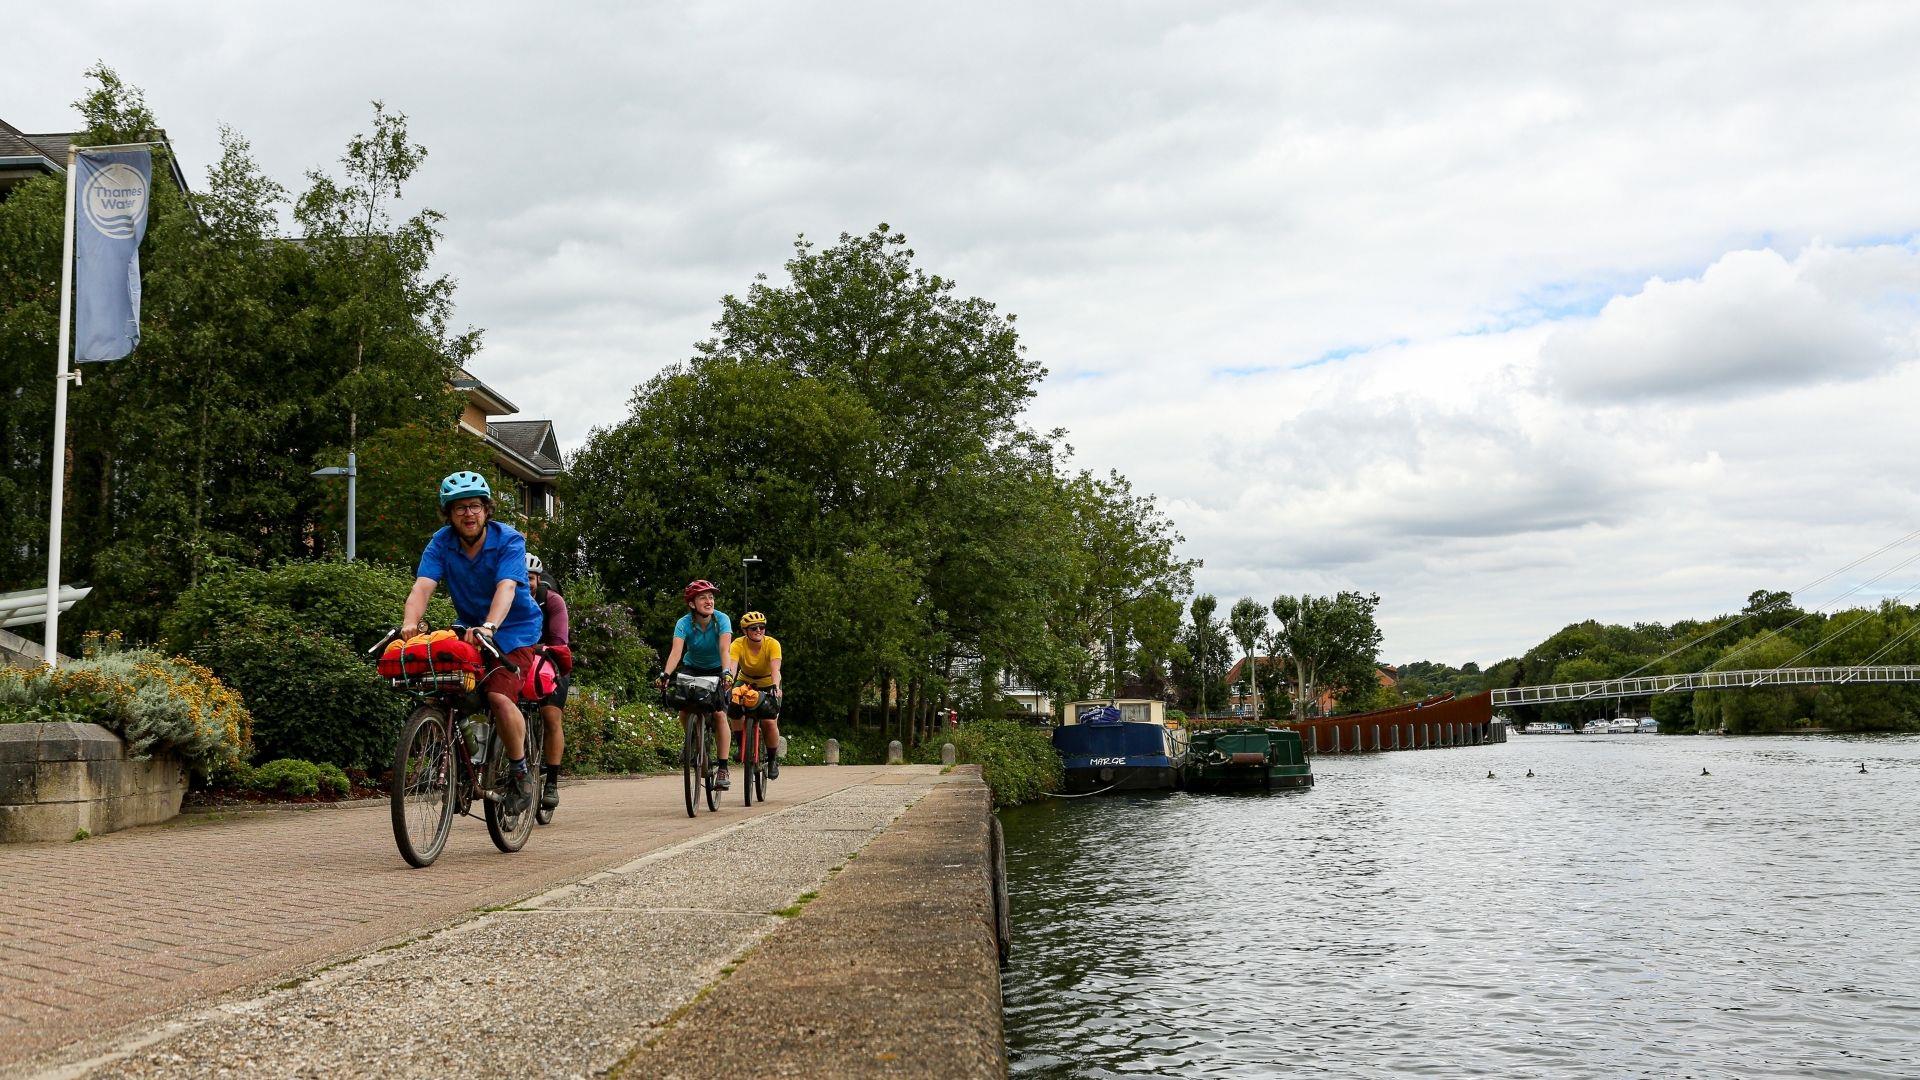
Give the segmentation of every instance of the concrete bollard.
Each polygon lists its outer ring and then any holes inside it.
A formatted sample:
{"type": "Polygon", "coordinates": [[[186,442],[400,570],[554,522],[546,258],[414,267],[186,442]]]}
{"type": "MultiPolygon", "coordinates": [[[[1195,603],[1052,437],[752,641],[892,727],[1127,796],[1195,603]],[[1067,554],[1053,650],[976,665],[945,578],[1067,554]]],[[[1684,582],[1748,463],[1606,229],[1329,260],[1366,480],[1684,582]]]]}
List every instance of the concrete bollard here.
{"type": "Polygon", "coordinates": [[[1375,724],[1373,734],[1374,749],[1377,753],[1384,749],[1382,741],[1382,729],[1380,725],[1375,724]]]}
{"type": "Polygon", "coordinates": [[[1310,744],[1309,748],[1311,753],[1317,756],[1320,752],[1318,733],[1319,729],[1316,725],[1309,728],[1310,744]]]}
{"type": "Polygon", "coordinates": [[[1342,753],[1341,732],[1338,725],[1331,728],[1332,734],[1332,745],[1331,752],[1336,755],[1342,753]]]}
{"type": "Polygon", "coordinates": [[[826,765],[835,766],[840,765],[840,750],[838,740],[831,738],[827,740],[824,757],[826,765]]]}
{"type": "Polygon", "coordinates": [[[780,736],[777,741],[776,752],[776,757],[782,761],[786,758],[788,750],[788,739],[784,736],[780,736]]]}
{"type": "Polygon", "coordinates": [[[957,751],[954,743],[948,742],[943,744],[941,752],[941,762],[943,766],[954,766],[957,762],[957,751]]]}
{"type": "Polygon", "coordinates": [[[1362,727],[1358,724],[1354,724],[1354,752],[1364,752],[1365,748],[1362,727]]]}
{"type": "Polygon", "coordinates": [[[898,740],[892,740],[888,746],[888,757],[887,764],[892,765],[902,764],[904,760],[902,743],[898,740]]]}

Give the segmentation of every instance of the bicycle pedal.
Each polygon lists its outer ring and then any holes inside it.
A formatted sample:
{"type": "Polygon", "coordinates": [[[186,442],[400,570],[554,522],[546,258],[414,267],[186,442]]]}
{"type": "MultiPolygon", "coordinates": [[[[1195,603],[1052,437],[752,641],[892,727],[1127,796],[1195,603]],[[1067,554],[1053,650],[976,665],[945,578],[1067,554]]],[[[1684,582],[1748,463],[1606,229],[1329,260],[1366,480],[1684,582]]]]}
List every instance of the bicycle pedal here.
{"type": "Polygon", "coordinates": [[[481,791],[481,797],[485,802],[494,803],[499,803],[503,797],[503,793],[499,791],[490,789],[481,791]]]}

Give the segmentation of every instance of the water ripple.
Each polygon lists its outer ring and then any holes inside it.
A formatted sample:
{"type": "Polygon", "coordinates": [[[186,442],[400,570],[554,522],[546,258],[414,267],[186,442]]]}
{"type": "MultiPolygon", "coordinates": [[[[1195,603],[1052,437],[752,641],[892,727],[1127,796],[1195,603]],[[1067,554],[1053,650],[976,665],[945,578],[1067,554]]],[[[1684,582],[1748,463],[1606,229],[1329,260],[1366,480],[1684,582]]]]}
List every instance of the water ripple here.
{"type": "Polygon", "coordinates": [[[1885,1077],[1920,1075],[1920,862],[1910,836],[1920,805],[1920,737],[1743,739],[1519,736],[1504,746],[1316,760],[1316,789],[1268,796],[1165,794],[1050,802],[1005,815],[1016,944],[1003,986],[1012,1071],[1021,1077],[1260,1076],[1283,1070],[1332,1076],[1885,1077]]]}

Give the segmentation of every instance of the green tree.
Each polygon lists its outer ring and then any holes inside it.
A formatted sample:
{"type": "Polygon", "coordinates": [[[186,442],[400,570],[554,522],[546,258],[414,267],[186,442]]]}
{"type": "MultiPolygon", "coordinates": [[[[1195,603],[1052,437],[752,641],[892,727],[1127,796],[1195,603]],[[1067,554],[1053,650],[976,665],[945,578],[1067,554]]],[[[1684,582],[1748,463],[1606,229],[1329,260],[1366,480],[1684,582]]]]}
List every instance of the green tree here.
{"type": "Polygon", "coordinates": [[[1198,594],[1188,604],[1189,621],[1182,634],[1183,655],[1176,658],[1175,673],[1183,688],[1182,705],[1191,704],[1196,715],[1207,715],[1217,707],[1225,707],[1228,691],[1225,676],[1232,663],[1226,628],[1215,616],[1218,606],[1218,599],[1210,594],[1198,594]]]}
{"type": "MultiPolygon", "coordinates": [[[[360,559],[415,566],[428,538],[442,525],[436,493],[443,478],[456,471],[476,471],[486,476],[496,495],[496,514],[511,521],[517,509],[512,487],[493,464],[489,452],[476,436],[448,424],[435,422],[387,426],[364,437],[357,455],[357,552],[360,559]]],[[[319,536],[325,548],[344,551],[348,486],[337,479],[324,488],[318,506],[319,536]]],[[[309,463],[313,468],[342,463],[343,451],[330,448],[315,455],[309,463]]],[[[529,548],[537,550],[537,542],[529,537],[529,548]]]]}
{"type": "Polygon", "coordinates": [[[1233,605],[1228,618],[1230,632],[1245,660],[1244,664],[1246,685],[1255,702],[1255,717],[1260,717],[1259,646],[1266,633],[1267,609],[1252,597],[1243,597],[1233,605]]]}
{"type": "Polygon", "coordinates": [[[1295,672],[1292,690],[1295,720],[1305,719],[1307,705],[1315,700],[1323,687],[1333,687],[1336,691],[1371,690],[1377,683],[1376,666],[1381,633],[1373,615],[1379,603],[1378,594],[1362,594],[1348,591],[1332,596],[1280,596],[1272,602],[1279,652],[1288,657],[1295,672]]]}
{"type": "MultiPolygon", "coordinates": [[[[365,209],[397,194],[417,163],[363,151],[368,141],[405,146],[404,123],[376,108],[375,134],[349,145],[348,184],[316,176],[295,214],[313,233],[294,244],[274,232],[286,193],[256,167],[244,137],[228,130],[202,190],[190,193],[170,180],[175,171],[165,147],[157,149],[148,231],[141,250],[143,341],[126,360],[90,367],[71,397],[63,578],[90,581],[96,590],[63,624],[69,641],[88,628],[119,628],[131,638],[150,638],[174,597],[216,567],[310,557],[334,549],[327,505],[345,493],[308,475],[316,463],[340,464],[356,426],[362,435],[412,424],[453,431],[449,378],[474,341],[445,329],[452,284],[425,271],[433,240],[430,213],[397,225],[365,209]],[[387,193],[369,203],[350,194],[361,188],[387,193]]],[[[21,184],[0,206],[0,389],[11,405],[0,413],[0,438],[9,450],[0,481],[0,515],[20,526],[0,555],[0,588],[37,581],[46,556],[52,372],[57,325],[62,182],[45,177],[21,184]]],[[[140,93],[100,66],[89,73],[94,86],[78,103],[88,145],[144,139],[159,127],[140,93]]]]}
{"type": "Polygon", "coordinates": [[[663,649],[686,581],[699,576],[722,583],[723,610],[743,556],[765,559],[754,574],[753,606],[768,613],[785,649],[789,715],[800,721],[861,718],[864,704],[910,733],[940,702],[958,702],[975,715],[996,715],[1003,675],[1064,694],[1087,686],[1106,653],[1110,626],[1122,649],[1166,654],[1165,602],[1185,587],[1190,564],[1172,556],[1179,538],[1149,497],[1139,496],[1118,475],[1069,474],[1047,438],[1021,428],[1019,415],[1043,370],[1024,356],[1010,317],[915,264],[903,237],[884,227],[825,248],[797,241],[782,284],[759,277],[743,297],[725,297],[712,339],[635,390],[626,420],[590,434],[562,487],[570,513],[547,546],[557,564],[597,568],[611,594],[634,605],[644,629],[663,649]]]}

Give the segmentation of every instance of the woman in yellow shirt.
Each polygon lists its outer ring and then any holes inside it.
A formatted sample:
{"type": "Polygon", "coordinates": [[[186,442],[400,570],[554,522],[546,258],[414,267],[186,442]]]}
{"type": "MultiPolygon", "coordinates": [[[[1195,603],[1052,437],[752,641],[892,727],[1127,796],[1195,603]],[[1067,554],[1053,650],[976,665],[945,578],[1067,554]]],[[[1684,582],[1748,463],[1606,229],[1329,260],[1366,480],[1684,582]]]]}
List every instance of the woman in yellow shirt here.
{"type": "Polygon", "coordinates": [[[770,714],[762,718],[762,745],[767,748],[767,779],[778,777],[778,715],[780,706],[782,653],[780,642],[767,633],[767,618],[762,612],[749,611],[740,620],[743,636],[733,640],[729,652],[739,677],[760,692],[763,699],[760,710],[770,714]]]}

